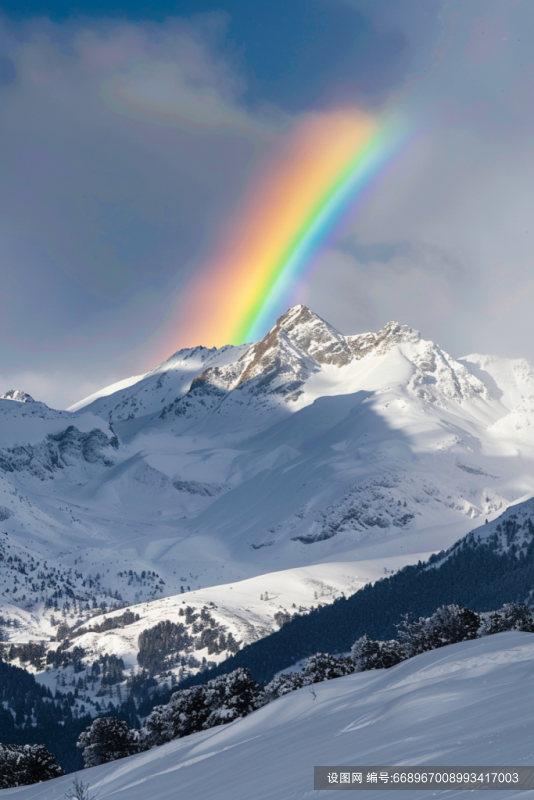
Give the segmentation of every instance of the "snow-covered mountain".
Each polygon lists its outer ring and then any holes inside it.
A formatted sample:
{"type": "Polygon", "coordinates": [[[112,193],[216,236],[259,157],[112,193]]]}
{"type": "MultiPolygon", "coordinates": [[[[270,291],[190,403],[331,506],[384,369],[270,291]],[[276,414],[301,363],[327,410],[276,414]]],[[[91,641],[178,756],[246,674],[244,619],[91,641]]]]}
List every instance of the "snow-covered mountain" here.
{"type": "MultiPolygon", "coordinates": [[[[72,625],[109,608],[139,603],[277,572],[324,564],[369,563],[368,574],[376,574],[377,559],[417,560],[426,554],[449,546],[473,527],[534,492],[534,373],[526,362],[474,355],[457,360],[410,328],[391,322],[378,332],[345,337],[304,306],[297,306],[283,315],[260,343],[218,349],[195,348],[178,352],[147,375],[122,381],[63,411],[55,411],[19,392],[8,391],[0,401],[0,532],[4,568],[0,576],[4,624],[17,620],[16,636],[53,634],[60,620],[72,625]]],[[[340,568],[337,591],[350,591],[348,572],[340,568]]]]}
{"type": "MultiPolygon", "coordinates": [[[[95,609],[87,622],[61,634],[61,640],[43,644],[43,619],[26,619],[26,637],[33,639],[32,647],[19,646],[21,628],[10,626],[4,628],[5,649],[2,658],[34,674],[39,683],[51,689],[76,692],[73,705],[81,714],[87,711],[95,715],[103,703],[128,697],[128,682],[146,666],[141,642],[157,636],[158,626],[180,625],[181,635],[166,648],[160,647],[156,664],[150,665],[149,674],[168,686],[206,667],[215,666],[243,647],[276,631],[294,615],[308,612],[313,607],[330,603],[344,594],[348,595],[411,562],[409,555],[365,562],[331,563],[271,573],[229,585],[217,586],[145,602],[98,615],[95,609]],[[106,674],[95,674],[94,666],[111,657],[120,668],[120,674],[115,675],[113,681],[102,681],[106,674]]],[[[21,622],[20,612],[10,620],[21,622]]]]}
{"type": "MultiPolygon", "coordinates": [[[[83,771],[79,776],[92,795],[119,800],[166,800],[178,792],[190,800],[263,800],[312,797],[313,788],[313,767],[317,765],[391,766],[395,765],[459,767],[486,766],[490,768],[532,765],[532,740],[534,733],[534,635],[514,631],[448,646],[414,657],[392,668],[355,674],[300,689],[231,724],[190,735],[149,751],[83,771]]],[[[43,784],[2,791],[2,796],[30,800],[39,798],[60,799],[72,785],[72,774],[43,784]]],[[[487,791],[488,798],[520,798],[526,794],[509,788],[487,791]]],[[[448,788],[448,796],[461,800],[470,796],[469,788],[448,788]]],[[[418,786],[416,797],[425,800],[436,795],[436,790],[418,786]]],[[[374,798],[389,797],[388,789],[376,789],[374,798]]]]}

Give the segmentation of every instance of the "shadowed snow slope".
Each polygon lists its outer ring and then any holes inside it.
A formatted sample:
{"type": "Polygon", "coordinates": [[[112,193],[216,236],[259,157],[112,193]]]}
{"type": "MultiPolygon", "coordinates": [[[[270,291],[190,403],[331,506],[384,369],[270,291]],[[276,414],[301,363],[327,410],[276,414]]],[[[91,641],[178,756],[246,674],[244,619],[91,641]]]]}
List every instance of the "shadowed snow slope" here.
{"type": "MultiPolygon", "coordinates": [[[[504,766],[534,765],[534,634],[511,632],[446,647],[414,658],[391,669],[352,675],[309,687],[297,691],[232,724],[178,740],[143,754],[86,771],[81,776],[100,800],[169,800],[176,797],[198,800],[295,800],[313,796],[313,765],[504,766]]],[[[0,792],[1,797],[15,796],[19,800],[59,800],[72,781],[72,775],[43,784],[0,792]]],[[[513,790],[489,791],[483,796],[503,800],[527,795],[513,790]]],[[[401,794],[421,800],[436,796],[435,790],[420,790],[401,794]]],[[[468,790],[450,790],[446,795],[451,798],[468,798],[468,790]]],[[[372,798],[390,797],[386,791],[377,791],[372,798]]]]}

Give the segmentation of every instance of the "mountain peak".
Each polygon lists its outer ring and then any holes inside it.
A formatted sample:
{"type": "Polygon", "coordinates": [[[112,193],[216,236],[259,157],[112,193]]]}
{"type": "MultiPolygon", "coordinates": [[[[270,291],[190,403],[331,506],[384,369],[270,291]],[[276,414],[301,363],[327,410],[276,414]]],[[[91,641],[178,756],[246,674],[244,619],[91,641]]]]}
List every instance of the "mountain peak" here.
{"type": "Polygon", "coordinates": [[[353,357],[360,358],[375,350],[377,355],[383,354],[396,344],[410,343],[415,344],[421,340],[420,332],[396,321],[389,321],[377,332],[349,336],[345,336],[305,305],[299,304],[287,310],[277,321],[275,325],[256,347],[272,341],[281,331],[286,333],[293,344],[301,351],[319,363],[342,366],[350,362],[353,357]]]}
{"type": "Polygon", "coordinates": [[[305,305],[299,304],[287,310],[278,320],[262,340],[252,345],[240,359],[246,365],[236,385],[241,385],[262,374],[269,373],[273,376],[285,372],[287,377],[292,373],[291,384],[302,381],[322,365],[345,366],[370,354],[383,355],[397,344],[410,343],[415,344],[421,340],[418,331],[394,321],[387,323],[380,331],[353,336],[345,336],[305,305]]]}
{"type": "Polygon", "coordinates": [[[421,340],[419,331],[413,329],[406,325],[402,325],[395,321],[390,321],[383,326],[377,333],[372,332],[346,337],[348,343],[354,356],[359,359],[374,351],[376,355],[382,355],[396,344],[410,343],[415,344],[421,340]]]}
{"type": "Polygon", "coordinates": [[[285,373],[287,379],[291,372],[290,383],[301,382],[312,364],[334,364],[341,366],[351,361],[351,352],[344,337],[334,328],[304,305],[297,305],[284,313],[262,340],[252,345],[240,360],[248,362],[240,377],[237,385],[241,385],[262,374],[269,373],[273,377],[285,373]],[[310,366],[304,367],[305,359],[311,359],[310,366]]]}
{"type": "Polygon", "coordinates": [[[274,327],[292,328],[296,325],[310,323],[318,320],[326,324],[328,324],[318,315],[303,304],[297,304],[289,309],[277,319],[274,327]]]}
{"type": "Polygon", "coordinates": [[[351,352],[344,336],[331,325],[303,304],[298,304],[284,313],[262,341],[255,346],[264,351],[276,341],[281,335],[285,335],[298,350],[321,364],[333,364],[339,366],[346,364],[351,360],[351,352]]]}
{"type": "Polygon", "coordinates": [[[35,402],[33,397],[27,393],[19,389],[15,390],[11,389],[0,395],[0,399],[6,399],[24,403],[35,402]]]}

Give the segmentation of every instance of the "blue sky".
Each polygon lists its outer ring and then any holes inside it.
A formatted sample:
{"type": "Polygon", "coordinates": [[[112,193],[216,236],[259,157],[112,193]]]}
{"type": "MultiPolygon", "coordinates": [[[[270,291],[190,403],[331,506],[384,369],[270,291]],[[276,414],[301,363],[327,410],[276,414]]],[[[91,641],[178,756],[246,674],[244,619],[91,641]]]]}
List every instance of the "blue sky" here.
{"type": "Polygon", "coordinates": [[[54,405],[63,407],[107,383],[148,369],[176,349],[169,333],[181,290],[210,255],[257,167],[301,117],[341,106],[404,115],[420,134],[414,147],[388,172],[345,231],[311,272],[300,299],[346,333],[378,328],[392,318],[417,328],[458,356],[474,350],[534,358],[529,312],[534,302],[533,244],[530,217],[534,171],[534,58],[531,54],[534,7],[526,0],[295,0],[197,2],[54,3],[0,1],[0,334],[0,389],[21,388],[54,405]],[[168,105],[163,116],[152,111],[154,97],[168,105]],[[128,83],[128,102],[120,93],[128,83]]]}
{"type": "MultiPolygon", "coordinates": [[[[143,24],[152,21],[162,24],[173,18],[194,19],[200,15],[220,14],[225,20],[225,35],[218,43],[227,57],[237,63],[247,79],[246,100],[251,103],[271,102],[295,111],[316,106],[335,84],[344,97],[353,97],[361,102],[373,102],[373,97],[402,83],[412,55],[407,37],[395,26],[380,27],[375,21],[381,10],[385,15],[399,0],[369,0],[351,3],[340,0],[271,0],[267,3],[256,0],[229,0],[221,2],[202,2],[198,0],[184,0],[177,2],[130,2],[112,5],[102,0],[88,2],[43,2],[21,3],[9,0],[0,6],[8,18],[19,22],[45,17],[62,26],[105,19],[143,24]]],[[[401,0],[416,29],[426,25],[438,34],[439,24],[435,14],[428,13],[428,4],[421,0],[407,2],[401,0]]]]}

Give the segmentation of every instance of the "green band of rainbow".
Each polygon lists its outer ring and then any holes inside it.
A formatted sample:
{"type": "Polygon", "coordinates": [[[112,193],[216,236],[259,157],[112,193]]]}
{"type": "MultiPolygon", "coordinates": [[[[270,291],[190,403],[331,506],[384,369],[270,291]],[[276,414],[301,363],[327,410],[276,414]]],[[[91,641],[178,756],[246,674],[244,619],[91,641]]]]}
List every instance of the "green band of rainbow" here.
{"type": "Polygon", "coordinates": [[[294,294],[300,281],[349,209],[373,179],[402,147],[408,138],[405,131],[391,129],[381,130],[366,143],[346,167],[342,174],[336,176],[327,193],[317,201],[304,225],[295,233],[282,257],[273,267],[266,286],[258,287],[257,299],[237,325],[232,340],[236,343],[258,340],[263,335],[294,294]]]}

